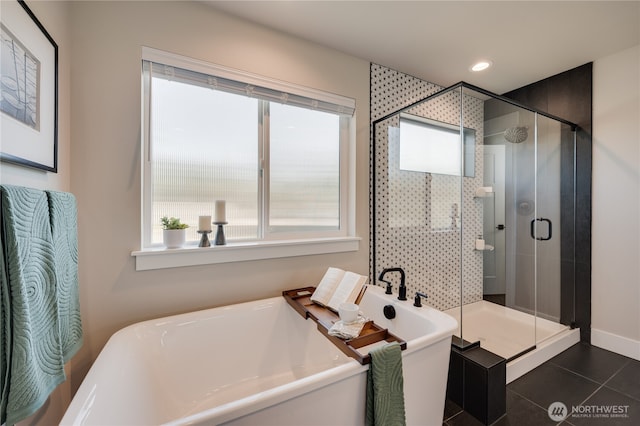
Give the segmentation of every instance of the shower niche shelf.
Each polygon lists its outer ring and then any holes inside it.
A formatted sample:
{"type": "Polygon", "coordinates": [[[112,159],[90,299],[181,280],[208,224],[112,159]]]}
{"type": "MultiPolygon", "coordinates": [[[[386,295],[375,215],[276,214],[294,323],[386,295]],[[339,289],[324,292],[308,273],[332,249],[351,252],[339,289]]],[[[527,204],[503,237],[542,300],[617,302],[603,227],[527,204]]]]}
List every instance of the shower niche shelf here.
{"type": "Polygon", "coordinates": [[[492,245],[486,244],[484,239],[476,239],[475,241],[475,245],[474,250],[477,251],[494,251],[495,247],[492,245]]]}
{"type": "Polygon", "coordinates": [[[319,331],[346,355],[355,359],[361,364],[365,365],[370,363],[371,359],[370,355],[361,353],[358,349],[379,342],[398,342],[402,350],[406,349],[407,345],[405,341],[391,333],[386,329],[379,326],[372,321],[368,321],[364,326],[359,336],[353,339],[345,340],[329,335],[328,331],[339,318],[336,313],[311,301],[310,298],[316,287],[305,287],[303,288],[283,291],[282,295],[291,307],[304,318],[313,320],[317,325],[319,331]]]}
{"type": "Polygon", "coordinates": [[[474,198],[488,198],[493,196],[494,192],[493,187],[477,187],[475,191],[474,198]]]}
{"type": "Polygon", "coordinates": [[[491,245],[485,244],[484,248],[474,248],[474,251],[486,252],[490,252],[495,250],[495,247],[491,245]]]}

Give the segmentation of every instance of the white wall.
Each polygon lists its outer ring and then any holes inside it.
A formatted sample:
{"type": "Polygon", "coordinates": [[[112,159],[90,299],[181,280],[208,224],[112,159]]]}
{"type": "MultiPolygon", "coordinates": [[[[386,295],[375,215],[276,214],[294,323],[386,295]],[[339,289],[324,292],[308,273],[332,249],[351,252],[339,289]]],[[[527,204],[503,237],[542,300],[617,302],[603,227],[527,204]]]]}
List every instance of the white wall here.
{"type": "Polygon", "coordinates": [[[77,386],[110,335],[122,327],[142,320],[199,309],[278,295],[282,290],[317,284],[328,266],[336,266],[368,275],[368,243],[369,63],[365,61],[226,16],[199,2],[71,2],[72,70],[72,135],[73,144],[71,188],[78,200],[81,299],[85,344],[77,357],[83,365],[75,371],[73,386],[77,386]],[[140,90],[141,49],[143,45],[258,74],[355,98],[357,103],[356,233],[363,239],[358,252],[137,272],[131,252],[140,248],[140,90]]]}
{"type": "Polygon", "coordinates": [[[593,106],[593,211],[592,234],[593,241],[592,264],[592,343],[640,360],[640,46],[594,61],[593,106]]]}

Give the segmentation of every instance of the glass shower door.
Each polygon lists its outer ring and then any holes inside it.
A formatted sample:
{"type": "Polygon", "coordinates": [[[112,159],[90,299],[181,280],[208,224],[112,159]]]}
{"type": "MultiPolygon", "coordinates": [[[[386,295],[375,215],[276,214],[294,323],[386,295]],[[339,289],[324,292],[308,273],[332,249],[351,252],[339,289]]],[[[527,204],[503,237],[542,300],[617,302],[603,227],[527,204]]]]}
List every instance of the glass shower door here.
{"type": "Polygon", "coordinates": [[[503,305],[513,309],[506,315],[515,321],[504,322],[507,347],[502,355],[509,359],[531,350],[542,341],[567,328],[565,317],[573,317],[572,301],[573,297],[573,177],[574,159],[571,129],[568,125],[528,110],[511,106],[506,111],[504,105],[493,102],[486,111],[484,151],[483,155],[484,185],[493,187],[493,196],[483,199],[483,236],[496,250],[483,256],[483,288],[485,300],[500,303],[500,294],[504,295],[503,305]]]}
{"type": "Polygon", "coordinates": [[[536,299],[537,303],[536,344],[567,328],[562,325],[562,310],[572,318],[573,270],[573,215],[574,162],[572,132],[568,125],[538,114],[537,121],[536,184],[536,201],[535,216],[530,223],[531,237],[536,243],[536,299]]]}
{"type": "Polygon", "coordinates": [[[505,117],[503,138],[505,151],[505,237],[506,306],[515,310],[508,311],[514,321],[508,322],[513,329],[510,333],[512,347],[507,358],[512,358],[535,347],[536,299],[536,242],[530,236],[530,222],[535,216],[536,190],[536,114],[528,110],[518,108],[505,117]]]}

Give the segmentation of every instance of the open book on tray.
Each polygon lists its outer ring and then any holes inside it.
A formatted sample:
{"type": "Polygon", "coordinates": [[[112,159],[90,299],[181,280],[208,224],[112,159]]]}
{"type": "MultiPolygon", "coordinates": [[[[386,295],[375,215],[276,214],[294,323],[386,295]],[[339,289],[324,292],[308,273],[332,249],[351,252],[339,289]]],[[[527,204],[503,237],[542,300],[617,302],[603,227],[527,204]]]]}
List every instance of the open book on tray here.
{"type": "Polygon", "coordinates": [[[360,295],[364,290],[367,277],[349,271],[345,271],[338,268],[330,267],[327,271],[310,298],[311,301],[323,306],[327,307],[337,312],[340,304],[345,302],[356,303],[360,295]]]}

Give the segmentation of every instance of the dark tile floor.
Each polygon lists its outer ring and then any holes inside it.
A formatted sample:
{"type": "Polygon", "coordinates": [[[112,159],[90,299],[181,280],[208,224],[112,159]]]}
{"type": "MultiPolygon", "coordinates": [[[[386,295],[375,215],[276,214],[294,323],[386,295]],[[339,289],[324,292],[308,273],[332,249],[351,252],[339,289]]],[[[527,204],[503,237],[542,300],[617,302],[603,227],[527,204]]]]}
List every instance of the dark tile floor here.
{"type": "MultiPolygon", "coordinates": [[[[578,343],[520,378],[507,385],[507,413],[495,422],[495,426],[532,426],[558,424],[567,425],[601,425],[605,426],[624,425],[640,425],[640,362],[587,344],[578,343]],[[552,420],[548,412],[549,406],[557,401],[565,405],[569,414],[565,419],[552,420]]],[[[450,426],[477,426],[483,424],[448,400],[445,409],[443,425],[450,426]]]]}

